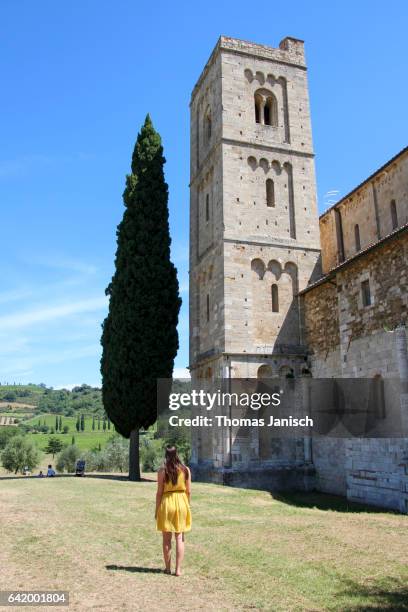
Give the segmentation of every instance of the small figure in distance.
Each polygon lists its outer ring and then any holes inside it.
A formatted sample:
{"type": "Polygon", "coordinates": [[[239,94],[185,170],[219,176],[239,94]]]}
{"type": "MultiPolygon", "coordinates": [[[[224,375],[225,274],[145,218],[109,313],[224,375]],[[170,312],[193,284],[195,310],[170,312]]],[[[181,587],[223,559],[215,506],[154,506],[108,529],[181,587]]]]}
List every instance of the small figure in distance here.
{"type": "Polygon", "coordinates": [[[47,477],[54,477],[56,473],[55,474],[54,468],[53,470],[51,463],[49,466],[48,464],[47,477]]]}
{"type": "Polygon", "coordinates": [[[43,472],[41,469],[38,475],[39,478],[43,478],[44,476],[43,472]]]}

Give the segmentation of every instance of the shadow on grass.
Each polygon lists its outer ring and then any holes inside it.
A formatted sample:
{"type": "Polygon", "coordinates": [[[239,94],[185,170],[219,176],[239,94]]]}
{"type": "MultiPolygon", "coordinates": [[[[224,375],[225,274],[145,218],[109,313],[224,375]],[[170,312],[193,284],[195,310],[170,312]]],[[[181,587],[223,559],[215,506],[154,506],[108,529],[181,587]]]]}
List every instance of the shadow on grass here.
{"type": "MultiPolygon", "coordinates": [[[[58,474],[52,478],[56,479],[63,478],[92,478],[110,480],[121,481],[125,481],[129,482],[128,476],[124,474],[122,475],[118,474],[100,473],[102,474],[94,473],[90,473],[83,476],[84,477],[78,476],[78,477],[74,474],[58,474]]],[[[45,476],[41,478],[37,475],[24,476],[22,475],[9,475],[4,476],[0,476],[0,481],[13,480],[25,480],[29,479],[42,480],[51,479],[51,477],[45,476]]],[[[149,482],[156,483],[156,480],[148,478],[141,478],[140,480],[134,482],[149,482]]]]}
{"type": "Polygon", "coordinates": [[[130,566],[110,565],[106,565],[106,570],[124,571],[134,573],[164,573],[164,570],[157,568],[153,568],[137,566],[130,566]]]}
{"type": "Polygon", "coordinates": [[[386,513],[399,514],[395,511],[348,501],[345,497],[317,492],[311,492],[307,493],[303,492],[283,493],[271,492],[271,496],[276,500],[289,505],[301,508],[316,508],[321,510],[334,511],[348,513],[386,513]]]}
{"type": "Polygon", "coordinates": [[[346,587],[344,590],[337,593],[338,596],[345,596],[350,599],[359,598],[355,605],[351,603],[341,609],[345,612],[370,612],[375,610],[402,611],[408,611],[408,586],[397,579],[392,577],[385,577],[378,583],[362,585],[352,580],[342,579],[346,587]],[[368,603],[361,603],[365,599],[368,603]]]}

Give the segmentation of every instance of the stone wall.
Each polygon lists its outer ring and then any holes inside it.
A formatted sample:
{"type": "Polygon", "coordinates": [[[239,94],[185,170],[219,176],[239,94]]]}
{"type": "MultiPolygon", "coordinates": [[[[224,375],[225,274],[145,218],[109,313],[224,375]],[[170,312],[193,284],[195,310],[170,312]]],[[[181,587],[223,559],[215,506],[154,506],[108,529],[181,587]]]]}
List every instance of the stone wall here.
{"type": "Polygon", "coordinates": [[[408,149],[404,149],[401,153],[396,156],[375,173],[368,179],[320,217],[320,229],[321,235],[323,272],[326,273],[345,259],[351,257],[361,250],[383,238],[399,227],[408,223],[408,149]],[[359,238],[356,241],[356,232],[359,238]]]}
{"type": "MultiPolygon", "coordinates": [[[[338,377],[391,379],[399,379],[400,372],[393,329],[407,320],[408,306],[408,231],[402,230],[397,234],[335,271],[319,284],[303,293],[303,305],[306,343],[311,353],[310,361],[313,378],[338,377]],[[369,280],[372,301],[370,305],[363,305],[361,282],[369,280]]],[[[313,460],[316,470],[316,481],[318,489],[326,492],[344,494],[351,500],[406,511],[407,487],[406,467],[408,459],[408,439],[397,438],[345,439],[313,439],[313,460]]],[[[400,410],[400,397],[392,383],[384,386],[384,420],[382,428],[386,434],[396,410],[400,410]]]]}

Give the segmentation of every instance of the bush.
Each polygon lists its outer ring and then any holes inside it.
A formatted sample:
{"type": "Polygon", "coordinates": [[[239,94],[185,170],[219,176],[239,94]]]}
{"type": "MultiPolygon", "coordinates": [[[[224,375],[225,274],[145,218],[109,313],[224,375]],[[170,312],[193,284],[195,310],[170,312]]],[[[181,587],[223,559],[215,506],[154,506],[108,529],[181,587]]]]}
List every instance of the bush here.
{"type": "Polygon", "coordinates": [[[119,436],[115,436],[110,439],[107,444],[104,452],[107,454],[107,462],[109,467],[109,471],[119,470],[121,472],[127,471],[129,467],[129,442],[119,436]]]}
{"type": "Polygon", "coordinates": [[[16,473],[19,471],[23,472],[24,468],[26,467],[31,470],[38,466],[41,458],[41,453],[33,442],[21,436],[13,436],[7,443],[1,455],[2,464],[6,470],[15,472],[16,473]]]}
{"type": "Polygon", "coordinates": [[[86,471],[93,471],[106,472],[110,471],[109,466],[108,457],[105,451],[95,451],[89,451],[84,457],[86,463],[85,467],[86,471]]]}
{"type": "Polygon", "coordinates": [[[163,457],[164,453],[163,448],[163,442],[159,440],[153,440],[145,436],[140,440],[140,461],[143,471],[156,471],[160,468],[163,463],[163,457]]]}
{"type": "Polygon", "coordinates": [[[75,470],[77,460],[81,457],[82,453],[75,445],[71,445],[62,450],[62,451],[58,456],[56,465],[58,472],[74,472],[75,470]]]}

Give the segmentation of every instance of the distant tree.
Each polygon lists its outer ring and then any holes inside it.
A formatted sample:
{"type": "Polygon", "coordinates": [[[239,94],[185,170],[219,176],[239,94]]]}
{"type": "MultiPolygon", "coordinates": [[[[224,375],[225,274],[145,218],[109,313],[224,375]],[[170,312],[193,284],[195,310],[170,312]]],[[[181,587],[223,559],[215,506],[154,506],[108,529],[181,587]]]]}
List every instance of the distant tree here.
{"type": "Polygon", "coordinates": [[[102,442],[99,442],[98,447],[98,451],[100,452],[102,450],[101,443],[102,442]]]}
{"type": "Polygon", "coordinates": [[[101,424],[101,420],[99,416],[98,417],[98,430],[100,430],[101,424]]]}
{"type": "Polygon", "coordinates": [[[63,444],[61,440],[57,438],[54,438],[50,437],[48,441],[48,443],[44,450],[47,453],[52,454],[53,457],[63,449],[63,444]]]}
{"type": "Polygon", "coordinates": [[[96,430],[95,429],[95,416],[93,416],[92,421],[92,431],[96,430]]]}
{"type": "Polygon", "coordinates": [[[15,436],[19,433],[17,428],[13,427],[2,427],[4,426],[0,427],[0,450],[4,448],[7,444],[11,437],[15,436]]]}
{"type": "Polygon", "coordinates": [[[56,467],[59,472],[64,472],[62,471],[70,472],[74,472],[76,466],[76,462],[79,458],[81,456],[81,452],[74,444],[63,449],[59,455],[57,459],[56,467]]]}
{"type": "Polygon", "coordinates": [[[75,436],[72,436],[71,443],[71,445],[75,445],[75,436]]]}
{"type": "Polygon", "coordinates": [[[15,392],[13,391],[9,391],[4,394],[3,399],[6,401],[14,402],[17,398],[17,396],[15,392]]]}
{"type": "Polygon", "coordinates": [[[107,420],[107,427],[109,431],[111,428],[111,422],[109,418],[107,420]]]}
{"type": "Polygon", "coordinates": [[[81,431],[84,431],[85,429],[85,418],[83,413],[81,414],[80,427],[81,431]]]}
{"type": "Polygon", "coordinates": [[[53,427],[50,429],[50,433],[53,434],[55,433],[55,431],[53,427]]]}
{"type": "Polygon", "coordinates": [[[59,419],[57,415],[55,418],[55,431],[58,431],[59,429],[59,419]]]}
{"type": "Polygon", "coordinates": [[[40,461],[41,455],[35,444],[27,438],[20,436],[13,436],[8,442],[1,454],[1,460],[3,465],[6,470],[15,472],[22,471],[26,466],[30,471],[37,467],[40,461]]]}
{"type": "Polygon", "coordinates": [[[103,422],[103,431],[106,431],[106,420],[104,417],[103,422]]]}
{"type": "Polygon", "coordinates": [[[168,188],[164,178],[164,158],[160,135],[156,132],[148,114],[137,140],[132,157],[131,174],[127,176],[123,198],[126,209],[117,231],[117,247],[115,263],[115,273],[106,291],[110,297],[109,312],[104,322],[101,342],[103,349],[101,363],[103,404],[106,412],[118,432],[126,438],[130,438],[129,450],[129,480],[140,480],[139,441],[139,430],[150,426],[156,421],[157,407],[156,387],[158,378],[171,379],[174,361],[178,348],[177,322],[181,302],[178,289],[177,272],[170,259],[170,238],[168,216],[168,188]]]}
{"type": "Polygon", "coordinates": [[[80,417],[78,413],[76,424],[76,429],[78,433],[80,430],[80,417]]]}
{"type": "Polygon", "coordinates": [[[59,419],[59,431],[63,430],[62,429],[62,416],[60,416],[59,419]]]}
{"type": "Polygon", "coordinates": [[[63,434],[67,434],[69,431],[69,427],[68,425],[64,425],[62,431],[63,434]]]}

